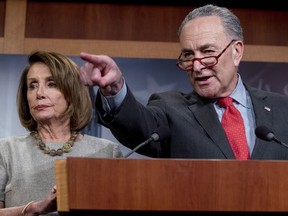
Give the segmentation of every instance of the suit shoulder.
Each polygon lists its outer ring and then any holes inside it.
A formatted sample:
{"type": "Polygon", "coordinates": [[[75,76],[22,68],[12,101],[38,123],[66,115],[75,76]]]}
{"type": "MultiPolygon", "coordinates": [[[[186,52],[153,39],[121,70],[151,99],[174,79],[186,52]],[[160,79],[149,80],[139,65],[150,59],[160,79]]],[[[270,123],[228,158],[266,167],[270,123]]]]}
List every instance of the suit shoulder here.
{"type": "Polygon", "coordinates": [[[288,102],[288,97],[287,95],[276,92],[267,91],[255,88],[256,87],[248,87],[249,92],[254,95],[261,96],[259,97],[274,99],[279,100],[277,99],[281,100],[285,100],[283,101],[287,100],[288,102]]]}
{"type": "Polygon", "coordinates": [[[189,100],[192,96],[193,98],[193,93],[189,92],[191,93],[186,93],[178,91],[164,91],[166,92],[157,93],[153,93],[150,98],[151,99],[167,99],[171,100],[176,99],[183,99],[181,100],[185,99],[189,100]]]}

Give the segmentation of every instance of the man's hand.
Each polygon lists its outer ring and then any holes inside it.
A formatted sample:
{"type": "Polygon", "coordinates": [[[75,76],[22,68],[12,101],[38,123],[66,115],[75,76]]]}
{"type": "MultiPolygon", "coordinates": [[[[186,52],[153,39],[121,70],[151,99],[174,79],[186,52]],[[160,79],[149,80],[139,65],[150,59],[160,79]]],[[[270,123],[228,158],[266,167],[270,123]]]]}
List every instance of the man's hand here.
{"type": "Polygon", "coordinates": [[[87,53],[81,52],[80,57],[86,62],[80,69],[80,77],[82,81],[85,85],[94,86],[98,86],[104,96],[109,96],[117,94],[123,86],[124,81],[123,80],[122,73],[117,65],[113,59],[107,56],[103,55],[95,55],[87,53]]]}

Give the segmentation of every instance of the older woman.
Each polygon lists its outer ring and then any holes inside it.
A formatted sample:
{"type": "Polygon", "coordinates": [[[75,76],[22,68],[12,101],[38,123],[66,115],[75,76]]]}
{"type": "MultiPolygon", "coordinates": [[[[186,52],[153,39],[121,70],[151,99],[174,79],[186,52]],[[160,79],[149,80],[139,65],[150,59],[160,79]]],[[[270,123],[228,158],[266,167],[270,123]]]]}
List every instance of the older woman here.
{"type": "Polygon", "coordinates": [[[0,139],[0,215],[29,215],[52,214],[57,215],[56,208],[56,193],[54,173],[54,160],[59,159],[63,159],[69,156],[94,157],[105,157],[109,158],[122,157],[118,144],[105,139],[90,136],[85,134],[81,134],[81,130],[88,125],[92,115],[92,104],[87,87],[82,84],[79,77],[79,70],[77,65],[67,57],[57,53],[37,51],[29,56],[29,64],[24,70],[20,80],[17,97],[18,112],[21,123],[30,133],[26,135],[9,137],[0,139]]]}

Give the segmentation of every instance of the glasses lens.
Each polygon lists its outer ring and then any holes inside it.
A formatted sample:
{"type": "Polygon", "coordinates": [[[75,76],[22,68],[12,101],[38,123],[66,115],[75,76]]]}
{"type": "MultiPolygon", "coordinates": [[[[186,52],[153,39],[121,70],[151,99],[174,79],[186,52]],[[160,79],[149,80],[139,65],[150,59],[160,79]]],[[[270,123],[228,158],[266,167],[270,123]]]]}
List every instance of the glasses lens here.
{"type": "Polygon", "coordinates": [[[202,65],[207,66],[212,66],[216,64],[217,62],[217,58],[213,57],[205,57],[207,58],[202,58],[200,61],[202,65]]]}
{"type": "Polygon", "coordinates": [[[178,67],[183,70],[190,71],[193,67],[194,61],[199,61],[203,66],[208,67],[215,66],[213,65],[217,64],[217,58],[213,56],[214,57],[206,57],[198,59],[187,60],[181,61],[181,59],[178,63],[178,67]]]}
{"type": "Polygon", "coordinates": [[[179,67],[184,70],[188,70],[188,69],[192,68],[192,61],[190,60],[186,60],[184,61],[180,61],[178,64],[179,67]]]}

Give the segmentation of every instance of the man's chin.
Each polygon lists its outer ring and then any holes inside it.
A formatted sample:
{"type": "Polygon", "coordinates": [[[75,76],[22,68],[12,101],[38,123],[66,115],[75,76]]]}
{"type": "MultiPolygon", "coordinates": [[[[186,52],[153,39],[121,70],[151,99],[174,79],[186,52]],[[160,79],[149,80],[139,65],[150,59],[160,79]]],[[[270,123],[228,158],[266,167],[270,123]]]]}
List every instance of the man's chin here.
{"type": "Polygon", "coordinates": [[[212,99],[217,97],[216,93],[215,95],[215,90],[211,90],[213,89],[206,87],[208,88],[195,89],[199,96],[200,95],[201,97],[208,98],[212,99]]]}

